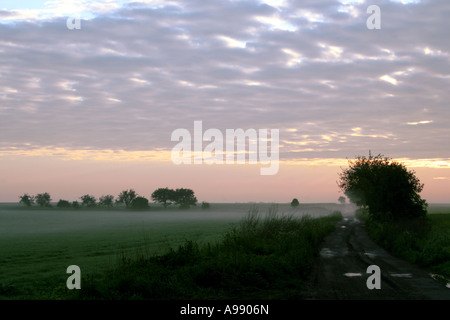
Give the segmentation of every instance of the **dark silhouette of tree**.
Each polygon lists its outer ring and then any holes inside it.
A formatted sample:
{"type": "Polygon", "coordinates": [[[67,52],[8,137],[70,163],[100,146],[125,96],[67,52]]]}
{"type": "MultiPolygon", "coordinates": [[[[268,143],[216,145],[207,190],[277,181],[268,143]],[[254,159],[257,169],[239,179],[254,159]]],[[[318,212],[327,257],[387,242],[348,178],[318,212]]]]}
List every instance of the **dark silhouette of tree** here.
{"type": "Polygon", "coordinates": [[[104,207],[111,208],[114,204],[114,196],[112,195],[104,195],[99,198],[99,202],[98,203],[99,205],[104,207]]]}
{"type": "Polygon", "coordinates": [[[45,192],[45,193],[38,194],[35,196],[35,200],[38,205],[42,207],[49,207],[51,206],[50,201],[51,203],[51,198],[49,193],[45,192]]]}
{"type": "Polygon", "coordinates": [[[359,156],[353,161],[349,160],[349,168],[344,170],[339,174],[340,178],[338,184],[341,189],[350,200],[357,205],[368,209],[369,216],[378,220],[384,220],[417,217],[422,217],[426,216],[427,210],[427,202],[421,198],[419,194],[423,190],[423,185],[415,175],[415,171],[408,171],[404,165],[398,162],[380,155],[373,157],[369,151],[369,157],[359,156]]]}
{"type": "Polygon", "coordinates": [[[70,208],[71,206],[70,202],[69,201],[60,199],[57,204],[56,206],[59,208],[70,208]]]}
{"type": "Polygon", "coordinates": [[[133,209],[140,209],[140,210],[149,208],[149,200],[144,197],[138,196],[131,202],[130,207],[133,209]]]}
{"type": "Polygon", "coordinates": [[[298,199],[296,198],[294,198],[291,202],[291,207],[298,207],[299,205],[300,204],[298,199]]]}
{"type": "Polygon", "coordinates": [[[204,209],[209,209],[210,207],[210,203],[203,201],[201,204],[201,208],[204,209]]]}
{"type": "Polygon", "coordinates": [[[340,196],[338,199],[338,202],[341,204],[345,204],[346,202],[346,198],[344,196],[340,196]]]}
{"type": "Polygon", "coordinates": [[[84,195],[79,198],[82,200],[82,206],[91,207],[95,207],[96,205],[96,199],[95,197],[88,194],[84,195]]]}
{"type": "Polygon", "coordinates": [[[73,207],[71,208],[78,209],[80,208],[80,205],[78,201],[73,201],[71,205],[73,207]]]}
{"type": "Polygon", "coordinates": [[[25,193],[23,196],[19,196],[20,199],[19,204],[22,204],[29,207],[33,205],[35,200],[34,197],[29,195],[25,193]]]}
{"type": "Polygon", "coordinates": [[[197,203],[197,199],[194,194],[194,191],[190,189],[184,188],[177,188],[174,193],[174,197],[172,200],[181,208],[188,208],[191,206],[195,206],[197,203]]]}
{"type": "Polygon", "coordinates": [[[116,201],[116,203],[121,203],[125,204],[126,207],[129,207],[131,203],[137,196],[136,192],[132,189],[128,190],[125,190],[121,192],[118,196],[118,198],[116,201]]]}
{"type": "Polygon", "coordinates": [[[159,188],[154,191],[151,196],[152,200],[155,202],[162,204],[165,208],[173,202],[175,198],[175,191],[166,187],[167,188],[159,188]]]}

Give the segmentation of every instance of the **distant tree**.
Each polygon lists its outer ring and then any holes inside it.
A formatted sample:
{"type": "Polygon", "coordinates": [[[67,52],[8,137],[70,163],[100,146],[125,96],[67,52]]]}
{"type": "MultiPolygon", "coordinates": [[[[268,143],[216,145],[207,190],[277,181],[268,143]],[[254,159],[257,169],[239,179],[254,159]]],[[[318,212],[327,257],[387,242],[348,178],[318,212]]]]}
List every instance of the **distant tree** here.
{"type": "Polygon", "coordinates": [[[56,206],[59,208],[70,208],[71,206],[70,202],[69,201],[60,199],[57,204],[56,206]]]}
{"type": "Polygon", "coordinates": [[[99,202],[98,203],[99,205],[104,207],[111,208],[113,206],[114,202],[114,196],[112,195],[104,195],[99,198],[99,202]]]}
{"type": "Polygon", "coordinates": [[[346,202],[346,198],[344,196],[340,196],[338,199],[338,202],[341,204],[345,204],[346,202]]]}
{"type": "Polygon", "coordinates": [[[206,202],[203,201],[201,204],[201,208],[204,209],[209,209],[210,207],[210,203],[206,202]]]}
{"type": "Polygon", "coordinates": [[[88,194],[84,195],[79,198],[82,200],[82,206],[91,207],[95,207],[96,205],[96,199],[95,197],[88,194]]]}
{"type": "Polygon", "coordinates": [[[377,220],[386,220],[402,218],[422,217],[426,216],[427,210],[427,202],[421,198],[419,194],[423,190],[423,185],[415,175],[415,171],[408,171],[406,167],[402,164],[380,155],[373,157],[369,151],[369,158],[359,156],[353,161],[349,160],[349,168],[343,170],[340,174],[340,180],[338,184],[341,189],[350,200],[357,205],[368,208],[369,216],[377,220]]]}
{"type": "Polygon", "coordinates": [[[126,207],[129,207],[131,203],[137,196],[136,192],[132,189],[128,190],[125,190],[121,192],[118,196],[118,198],[116,201],[116,203],[121,203],[125,204],[126,207]]]}
{"type": "Polygon", "coordinates": [[[29,207],[33,205],[35,200],[33,196],[31,196],[25,193],[23,196],[19,196],[20,200],[19,203],[29,207]]]}
{"type": "Polygon", "coordinates": [[[154,191],[151,196],[152,200],[155,202],[162,204],[165,208],[173,202],[174,202],[175,196],[175,191],[166,187],[167,188],[159,188],[154,191]]]}
{"type": "Polygon", "coordinates": [[[45,193],[38,194],[35,196],[35,200],[38,205],[42,207],[49,207],[51,206],[50,201],[51,203],[51,198],[49,193],[45,192],[45,193]]]}
{"type": "Polygon", "coordinates": [[[80,208],[80,205],[78,201],[73,201],[71,205],[73,207],[71,208],[78,209],[80,208]]]}
{"type": "Polygon", "coordinates": [[[191,206],[195,206],[197,203],[197,199],[194,194],[194,191],[190,189],[182,188],[177,188],[174,193],[174,197],[172,200],[181,208],[188,208],[191,206]]]}
{"type": "Polygon", "coordinates": [[[299,205],[299,200],[296,198],[294,198],[291,202],[291,207],[298,207],[299,205]]]}
{"type": "Polygon", "coordinates": [[[145,209],[149,208],[149,200],[144,197],[139,196],[132,200],[132,201],[130,205],[131,208],[134,209],[145,209]]]}

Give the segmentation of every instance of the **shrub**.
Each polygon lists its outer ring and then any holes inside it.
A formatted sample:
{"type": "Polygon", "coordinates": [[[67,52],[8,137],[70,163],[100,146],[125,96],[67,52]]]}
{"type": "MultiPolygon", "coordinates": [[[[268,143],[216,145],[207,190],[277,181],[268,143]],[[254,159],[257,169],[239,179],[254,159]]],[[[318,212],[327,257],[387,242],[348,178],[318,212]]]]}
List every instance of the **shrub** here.
{"type": "Polygon", "coordinates": [[[294,198],[291,202],[291,207],[297,207],[299,206],[299,202],[297,198],[294,198]]]}
{"type": "Polygon", "coordinates": [[[144,197],[138,196],[140,197],[137,197],[131,202],[130,207],[133,209],[145,209],[149,208],[149,200],[144,197]]]}
{"type": "Polygon", "coordinates": [[[206,202],[203,201],[201,204],[201,208],[204,209],[209,209],[210,207],[210,203],[206,202]]]}
{"type": "Polygon", "coordinates": [[[80,207],[80,205],[78,201],[73,201],[72,204],[72,208],[77,209],[81,208],[80,207]]]}
{"type": "Polygon", "coordinates": [[[70,208],[71,206],[70,202],[69,201],[60,199],[57,204],[56,206],[59,208],[70,208]]]}

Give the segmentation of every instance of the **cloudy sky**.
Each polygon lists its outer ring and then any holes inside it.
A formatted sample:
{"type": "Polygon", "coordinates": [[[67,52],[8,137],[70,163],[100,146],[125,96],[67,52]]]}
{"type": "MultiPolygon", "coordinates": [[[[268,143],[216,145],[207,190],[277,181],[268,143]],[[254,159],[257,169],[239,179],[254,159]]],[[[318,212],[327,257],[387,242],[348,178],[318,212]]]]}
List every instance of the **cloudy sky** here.
{"type": "Polygon", "coordinates": [[[450,202],[450,107],[450,42],[448,38],[450,10],[449,0],[266,0],[116,1],[112,0],[14,1],[0,1],[0,201],[16,201],[22,193],[50,192],[53,199],[66,198],[74,200],[83,194],[115,194],[130,187],[146,197],[157,187],[192,187],[201,201],[289,201],[294,197],[308,201],[335,201],[340,196],[336,183],[341,168],[357,155],[380,154],[405,162],[425,184],[424,197],[431,202],[450,202]],[[280,169],[276,176],[261,176],[256,165],[176,165],[171,162],[171,133],[179,127],[193,132],[194,120],[201,120],[205,129],[280,129],[280,169]],[[375,4],[381,9],[381,29],[367,29],[367,7],[375,4]],[[69,29],[66,21],[75,22],[79,17],[80,29],[69,29]]]}

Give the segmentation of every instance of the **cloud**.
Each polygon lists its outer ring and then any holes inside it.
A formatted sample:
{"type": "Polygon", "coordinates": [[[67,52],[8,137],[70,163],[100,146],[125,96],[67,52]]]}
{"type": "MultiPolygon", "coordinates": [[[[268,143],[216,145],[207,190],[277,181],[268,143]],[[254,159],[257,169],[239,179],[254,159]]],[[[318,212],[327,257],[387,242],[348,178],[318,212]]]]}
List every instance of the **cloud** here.
{"type": "Polygon", "coordinates": [[[367,30],[365,21],[367,3],[360,1],[169,1],[141,1],[133,3],[106,1],[56,1],[39,10],[1,10],[0,15],[8,20],[0,24],[0,69],[0,147],[16,146],[28,150],[33,146],[73,149],[148,151],[172,149],[170,135],[177,127],[192,130],[194,120],[203,120],[204,126],[221,130],[239,128],[279,128],[284,142],[280,150],[284,160],[303,158],[343,158],[376,150],[389,156],[416,159],[448,158],[450,151],[443,148],[450,134],[449,119],[450,44],[447,40],[448,18],[445,14],[450,8],[448,1],[423,1],[405,4],[387,0],[381,2],[382,26],[381,30],[367,30]],[[81,12],[81,30],[67,30],[66,17],[81,12]]]}

